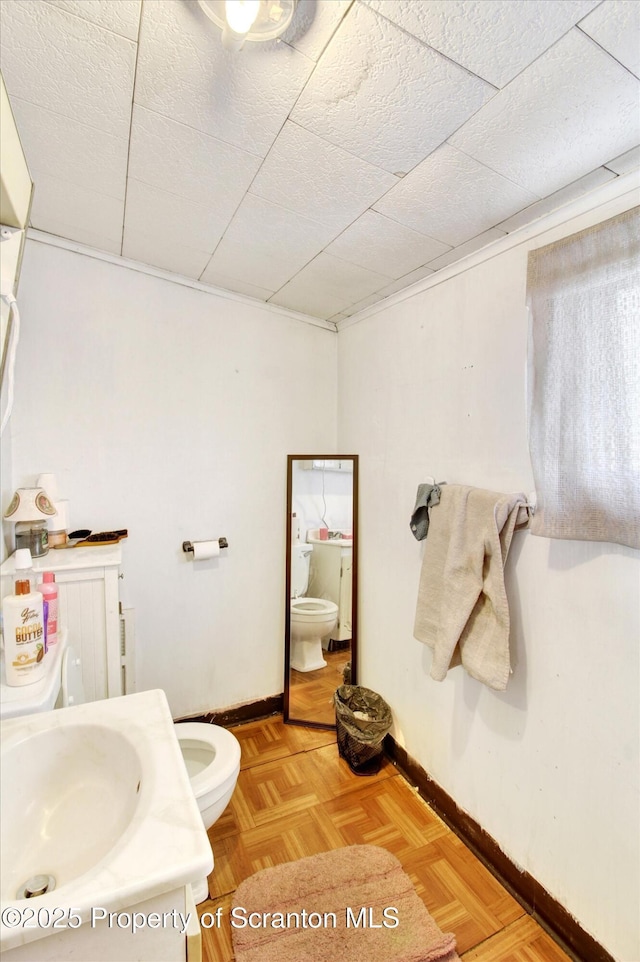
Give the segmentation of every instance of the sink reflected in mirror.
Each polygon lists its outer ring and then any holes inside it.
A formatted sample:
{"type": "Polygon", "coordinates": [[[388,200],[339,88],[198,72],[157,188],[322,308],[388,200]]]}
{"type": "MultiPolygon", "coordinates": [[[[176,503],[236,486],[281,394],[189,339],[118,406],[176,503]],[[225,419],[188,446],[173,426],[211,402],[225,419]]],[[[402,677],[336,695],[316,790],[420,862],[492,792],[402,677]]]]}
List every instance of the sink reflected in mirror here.
{"type": "Polygon", "coordinates": [[[284,722],[323,728],[335,728],[334,692],[345,680],[355,684],[357,655],[357,532],[358,510],[357,498],[358,456],[292,455],[288,459],[287,488],[285,658],[284,722]]]}
{"type": "Polygon", "coordinates": [[[60,887],[91,871],[118,845],[122,844],[138,804],[142,770],[141,760],[135,748],[123,733],[100,725],[83,724],[72,727],[45,730],[15,744],[3,752],[1,796],[2,820],[0,855],[1,899],[7,901],[23,897],[24,884],[41,874],[53,879],[47,890],[60,887]]]}

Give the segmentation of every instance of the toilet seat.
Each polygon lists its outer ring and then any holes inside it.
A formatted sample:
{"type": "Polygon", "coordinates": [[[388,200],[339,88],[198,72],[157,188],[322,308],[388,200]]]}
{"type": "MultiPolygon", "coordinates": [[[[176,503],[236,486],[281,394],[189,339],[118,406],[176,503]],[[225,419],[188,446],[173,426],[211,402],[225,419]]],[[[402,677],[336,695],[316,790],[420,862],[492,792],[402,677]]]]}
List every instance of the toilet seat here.
{"type": "Polygon", "coordinates": [[[236,778],[240,764],[241,751],[239,743],[233,734],[222,727],[200,722],[188,722],[175,725],[178,740],[182,749],[194,794],[197,800],[203,795],[216,789],[224,790],[228,781],[236,778]]]}
{"type": "Polygon", "coordinates": [[[301,622],[311,622],[316,621],[323,617],[330,616],[337,616],[338,610],[338,605],[325,599],[308,597],[304,596],[291,601],[291,614],[296,616],[297,620],[301,622]]]}

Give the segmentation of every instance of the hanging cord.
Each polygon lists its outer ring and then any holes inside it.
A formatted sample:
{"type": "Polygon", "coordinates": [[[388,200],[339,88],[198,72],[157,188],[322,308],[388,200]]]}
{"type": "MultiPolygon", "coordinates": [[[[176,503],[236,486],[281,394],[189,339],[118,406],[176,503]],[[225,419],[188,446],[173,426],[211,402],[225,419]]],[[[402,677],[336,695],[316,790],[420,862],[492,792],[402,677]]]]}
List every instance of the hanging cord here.
{"type": "Polygon", "coordinates": [[[323,508],[323,512],[321,516],[321,521],[324,526],[328,531],[328,525],[326,521],[326,517],[327,507],[325,495],[325,472],[326,462],[323,462],[322,475],[322,492],[323,508]]]}
{"type": "Polygon", "coordinates": [[[14,376],[16,355],[20,332],[20,316],[16,299],[12,293],[0,293],[0,297],[8,304],[10,313],[13,309],[13,323],[11,327],[11,342],[7,361],[8,371],[7,406],[0,427],[0,435],[2,435],[10,417],[14,398],[14,376]]]}

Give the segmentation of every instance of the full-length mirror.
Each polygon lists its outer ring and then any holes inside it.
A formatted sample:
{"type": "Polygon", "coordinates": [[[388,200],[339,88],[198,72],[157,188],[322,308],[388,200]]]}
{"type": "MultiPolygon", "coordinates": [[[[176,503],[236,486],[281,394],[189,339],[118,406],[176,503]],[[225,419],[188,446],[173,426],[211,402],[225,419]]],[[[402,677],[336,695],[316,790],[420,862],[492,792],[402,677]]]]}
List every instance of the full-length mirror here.
{"type": "Polygon", "coordinates": [[[355,683],[357,668],[357,617],[358,459],[357,455],[290,455],[288,459],[287,488],[284,721],[289,723],[325,728],[335,727],[334,692],[343,682],[355,683]]]}

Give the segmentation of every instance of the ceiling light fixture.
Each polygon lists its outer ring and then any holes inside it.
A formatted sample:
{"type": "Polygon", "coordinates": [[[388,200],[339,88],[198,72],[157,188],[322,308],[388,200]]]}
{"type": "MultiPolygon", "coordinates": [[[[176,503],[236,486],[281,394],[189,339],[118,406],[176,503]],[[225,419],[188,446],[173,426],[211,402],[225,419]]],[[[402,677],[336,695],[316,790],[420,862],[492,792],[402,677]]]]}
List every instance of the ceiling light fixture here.
{"type": "Polygon", "coordinates": [[[241,49],[245,41],[268,41],[279,37],[291,23],[298,0],[198,0],[200,6],[206,15],[222,29],[222,42],[225,49],[236,51],[241,49]]]}

